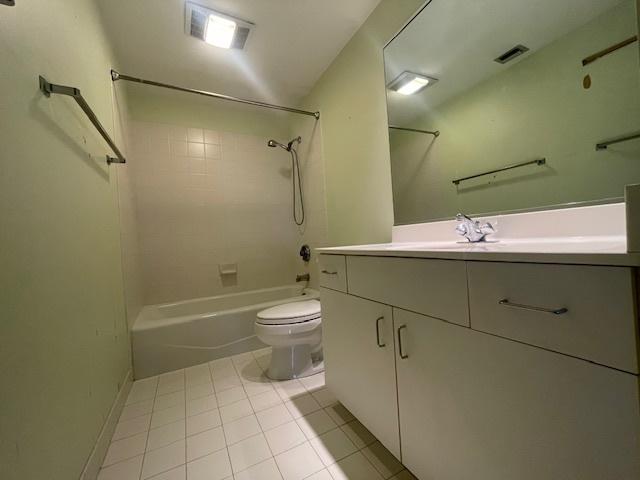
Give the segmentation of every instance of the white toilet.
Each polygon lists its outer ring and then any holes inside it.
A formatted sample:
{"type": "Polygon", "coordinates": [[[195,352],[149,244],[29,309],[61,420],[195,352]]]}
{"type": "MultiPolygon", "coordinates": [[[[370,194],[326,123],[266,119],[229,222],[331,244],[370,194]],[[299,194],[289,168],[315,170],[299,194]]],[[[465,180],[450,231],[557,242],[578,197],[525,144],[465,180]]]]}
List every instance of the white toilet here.
{"type": "Polygon", "coordinates": [[[258,313],[255,325],[256,336],[264,343],[272,347],[271,361],[267,374],[269,378],[276,380],[284,380],[309,376],[324,371],[324,364],[322,358],[322,342],[321,307],[319,300],[313,300],[287,303],[266,309],[258,313]]]}

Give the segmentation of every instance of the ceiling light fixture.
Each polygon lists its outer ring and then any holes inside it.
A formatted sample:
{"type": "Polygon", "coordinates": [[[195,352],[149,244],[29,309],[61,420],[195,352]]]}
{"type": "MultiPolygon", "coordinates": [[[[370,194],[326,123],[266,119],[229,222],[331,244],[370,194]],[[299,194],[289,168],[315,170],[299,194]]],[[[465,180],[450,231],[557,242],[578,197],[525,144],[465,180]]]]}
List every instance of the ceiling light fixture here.
{"type": "Polygon", "coordinates": [[[417,93],[427,87],[432,85],[438,81],[438,79],[407,71],[404,71],[386,86],[391,90],[395,91],[403,95],[411,95],[417,93]]]}
{"type": "Polygon", "coordinates": [[[204,39],[206,43],[223,48],[230,48],[233,42],[237,25],[235,21],[225,18],[215,14],[211,14],[208,19],[205,31],[204,39]]]}
{"type": "Polygon", "coordinates": [[[244,48],[250,32],[255,25],[251,22],[234,17],[188,1],[185,4],[185,32],[190,35],[217,47],[228,49],[242,49],[244,48]]]}

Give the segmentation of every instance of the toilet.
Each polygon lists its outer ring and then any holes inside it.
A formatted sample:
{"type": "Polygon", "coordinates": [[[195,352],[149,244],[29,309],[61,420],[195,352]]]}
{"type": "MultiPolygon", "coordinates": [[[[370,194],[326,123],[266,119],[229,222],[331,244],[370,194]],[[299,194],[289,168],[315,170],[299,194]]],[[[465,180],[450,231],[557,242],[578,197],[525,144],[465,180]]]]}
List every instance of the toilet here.
{"type": "Polygon", "coordinates": [[[255,324],[255,333],[259,340],[272,347],[271,361],[267,373],[268,377],[275,380],[284,380],[309,376],[324,371],[324,365],[322,357],[322,343],[321,306],[319,300],[314,299],[303,301],[287,303],[269,308],[259,312],[255,324]]]}

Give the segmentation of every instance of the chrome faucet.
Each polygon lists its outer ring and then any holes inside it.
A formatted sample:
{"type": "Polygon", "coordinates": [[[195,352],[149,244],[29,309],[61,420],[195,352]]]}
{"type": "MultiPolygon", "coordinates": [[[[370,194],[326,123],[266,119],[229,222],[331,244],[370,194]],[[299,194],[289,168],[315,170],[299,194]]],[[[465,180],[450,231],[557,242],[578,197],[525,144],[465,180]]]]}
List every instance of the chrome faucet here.
{"type": "Polygon", "coordinates": [[[482,224],[478,221],[472,219],[466,215],[459,213],[455,216],[458,223],[456,227],[456,232],[460,235],[465,237],[470,242],[481,242],[486,240],[486,236],[495,232],[494,227],[488,222],[482,224]]]}

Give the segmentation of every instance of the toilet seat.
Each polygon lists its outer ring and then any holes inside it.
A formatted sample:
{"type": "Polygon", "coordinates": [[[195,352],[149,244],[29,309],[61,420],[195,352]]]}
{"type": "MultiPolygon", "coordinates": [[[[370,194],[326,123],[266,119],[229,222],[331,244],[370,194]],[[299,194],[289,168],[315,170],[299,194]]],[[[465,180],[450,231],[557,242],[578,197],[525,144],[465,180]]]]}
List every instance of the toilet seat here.
{"type": "Polygon", "coordinates": [[[263,325],[286,325],[303,323],[321,318],[321,309],[320,302],[316,299],[304,301],[287,303],[275,306],[264,310],[258,313],[256,323],[263,325]]]}

